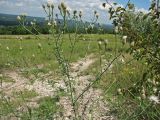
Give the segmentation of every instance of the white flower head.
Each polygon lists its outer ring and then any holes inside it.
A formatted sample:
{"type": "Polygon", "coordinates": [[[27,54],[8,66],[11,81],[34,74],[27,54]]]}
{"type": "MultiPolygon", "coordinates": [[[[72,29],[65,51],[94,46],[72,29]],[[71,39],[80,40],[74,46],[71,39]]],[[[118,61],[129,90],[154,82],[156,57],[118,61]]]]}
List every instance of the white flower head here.
{"type": "Polygon", "coordinates": [[[21,17],[19,16],[17,16],[17,20],[20,21],[21,19],[21,17]]]}
{"type": "Polygon", "coordinates": [[[31,21],[31,25],[35,25],[35,23],[31,21]]]}
{"type": "Polygon", "coordinates": [[[149,99],[150,101],[155,103],[156,104],[160,104],[160,100],[159,100],[158,96],[153,95],[149,97],[149,99]]]}
{"type": "Polygon", "coordinates": [[[99,13],[96,13],[95,15],[98,20],[99,17],[99,13]]]}
{"type": "Polygon", "coordinates": [[[120,60],[123,64],[125,62],[123,58],[120,59],[120,60]]]}
{"type": "Polygon", "coordinates": [[[52,0],[48,0],[47,3],[47,7],[51,7],[53,5],[53,1],[52,0]]]}
{"type": "Polygon", "coordinates": [[[124,41],[125,40],[127,39],[127,36],[124,36],[122,37],[124,41]]]}
{"type": "Polygon", "coordinates": [[[53,22],[56,27],[57,25],[57,21],[53,20],[55,21],[53,22]]]}
{"type": "Polygon", "coordinates": [[[157,88],[155,86],[153,89],[154,94],[155,93],[157,92],[157,88]]]}
{"type": "Polygon", "coordinates": [[[100,41],[97,43],[100,45],[103,43],[100,41]]]}
{"type": "Polygon", "coordinates": [[[117,90],[118,94],[122,94],[122,91],[119,87],[117,90]]]}
{"type": "Polygon", "coordinates": [[[8,52],[10,50],[8,46],[7,45],[6,49],[8,52]]]}
{"type": "Polygon", "coordinates": [[[49,21],[48,24],[48,26],[51,26],[52,25],[49,21]]]}
{"type": "Polygon", "coordinates": [[[35,55],[33,53],[32,57],[35,58],[35,55]]]}
{"type": "Polygon", "coordinates": [[[105,39],[104,43],[105,41],[105,44],[108,44],[108,39],[105,39]]]}
{"type": "Polygon", "coordinates": [[[118,33],[119,32],[118,27],[117,25],[115,28],[115,33],[118,33]]]}
{"type": "Polygon", "coordinates": [[[42,47],[41,43],[38,43],[38,48],[40,48],[41,50],[42,47]]]}

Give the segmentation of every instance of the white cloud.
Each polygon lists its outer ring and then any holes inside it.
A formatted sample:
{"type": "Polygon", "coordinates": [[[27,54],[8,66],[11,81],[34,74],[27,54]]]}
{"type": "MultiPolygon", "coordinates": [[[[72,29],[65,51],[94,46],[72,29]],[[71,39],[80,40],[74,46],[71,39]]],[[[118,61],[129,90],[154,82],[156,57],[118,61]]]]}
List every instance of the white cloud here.
{"type": "MultiPolygon", "coordinates": [[[[42,4],[47,3],[48,0],[4,0],[0,0],[0,10],[2,13],[15,14],[19,14],[24,13],[22,12],[28,13],[29,16],[46,16],[44,11],[43,10],[41,6],[42,4]]],[[[107,18],[107,14],[106,10],[104,10],[100,7],[105,0],[50,0],[48,1],[53,1],[53,2],[55,6],[55,13],[59,13],[58,9],[57,7],[60,2],[63,1],[67,4],[69,10],[74,10],[81,11],[79,10],[83,11],[83,18],[88,21],[90,21],[94,15],[93,12],[95,10],[100,14],[99,21],[100,22],[106,23],[109,21],[105,18],[107,18]]]]}
{"type": "Polygon", "coordinates": [[[149,11],[143,8],[135,8],[135,11],[138,12],[148,13],[149,11]]]}

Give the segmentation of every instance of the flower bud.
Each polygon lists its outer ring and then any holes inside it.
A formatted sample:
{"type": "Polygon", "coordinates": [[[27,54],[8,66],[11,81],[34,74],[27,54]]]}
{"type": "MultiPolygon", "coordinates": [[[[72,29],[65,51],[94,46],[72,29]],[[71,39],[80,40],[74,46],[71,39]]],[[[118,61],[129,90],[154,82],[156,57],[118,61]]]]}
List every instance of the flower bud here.
{"type": "Polygon", "coordinates": [[[67,8],[64,2],[61,2],[61,5],[62,9],[67,9],[67,8]]]}
{"type": "Polygon", "coordinates": [[[18,49],[21,51],[24,49],[21,47],[18,49]]]}
{"type": "Polygon", "coordinates": [[[51,3],[51,8],[54,9],[54,5],[52,4],[51,3]]]}
{"type": "Polygon", "coordinates": [[[101,5],[105,8],[106,7],[106,3],[104,3],[101,5]]]}
{"type": "Polygon", "coordinates": [[[62,6],[58,5],[58,8],[61,12],[61,7],[62,6]]]}
{"type": "Polygon", "coordinates": [[[95,16],[97,13],[97,11],[94,11],[95,16]]]}
{"type": "Polygon", "coordinates": [[[82,15],[82,11],[79,12],[79,16],[81,19],[82,15]]]}
{"type": "Polygon", "coordinates": [[[42,3],[42,8],[45,9],[45,5],[43,4],[42,3]]]}
{"type": "Polygon", "coordinates": [[[95,15],[97,19],[99,18],[99,14],[97,12],[95,15]]]}
{"type": "Polygon", "coordinates": [[[74,9],[73,14],[76,15],[77,13],[76,9],[75,11],[74,9]]]}

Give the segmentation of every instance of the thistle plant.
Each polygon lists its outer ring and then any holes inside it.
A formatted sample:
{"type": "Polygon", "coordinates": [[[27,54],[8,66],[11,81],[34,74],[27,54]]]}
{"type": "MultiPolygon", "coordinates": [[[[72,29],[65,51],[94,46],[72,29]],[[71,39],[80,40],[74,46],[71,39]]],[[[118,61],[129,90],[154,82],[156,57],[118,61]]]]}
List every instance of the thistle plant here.
{"type": "MultiPolygon", "coordinates": [[[[71,116],[71,119],[77,120],[84,117],[78,112],[79,108],[80,100],[87,91],[92,87],[99,81],[100,81],[105,72],[109,69],[112,64],[121,56],[121,54],[117,54],[109,63],[107,66],[102,69],[102,53],[100,53],[100,63],[101,69],[97,74],[95,80],[91,81],[82,91],[79,95],[75,89],[75,81],[71,73],[70,63],[75,49],[78,42],[79,37],[78,33],[80,32],[78,27],[82,27],[82,29],[85,29],[86,33],[90,32],[91,34],[94,30],[94,28],[99,18],[99,13],[96,11],[94,11],[93,16],[93,18],[90,24],[88,25],[82,20],[83,16],[83,12],[81,11],[74,10],[72,14],[69,10],[67,5],[63,2],[62,2],[58,5],[58,9],[60,14],[55,13],[55,10],[54,10],[56,6],[51,2],[41,5],[44,10],[47,16],[47,24],[49,28],[49,31],[50,35],[48,36],[48,40],[51,41],[54,49],[54,54],[56,58],[60,68],[63,80],[67,89],[67,93],[73,110],[73,115],[75,116],[71,116]],[[64,39],[63,37],[67,32],[70,44],[70,49],[71,49],[69,57],[64,54],[63,49],[64,39]],[[68,26],[68,21],[71,20],[75,23],[75,27],[74,32],[72,35],[69,33],[68,26]],[[60,21],[59,17],[63,19],[60,21]],[[84,26],[80,26],[80,22],[82,25],[84,26]]],[[[25,16],[18,16],[17,18],[22,26],[30,33],[33,34],[32,32],[28,30],[25,26],[25,16]]],[[[90,45],[92,41],[90,40],[87,46],[87,48],[85,52],[85,57],[87,57],[88,51],[90,49],[90,45]]],[[[42,52],[43,47],[42,47],[41,43],[38,43],[38,47],[41,52],[42,52]]],[[[104,41],[105,49],[107,48],[108,40],[104,41]]],[[[99,43],[99,51],[101,52],[102,49],[101,46],[102,43],[99,43]]],[[[35,29],[35,24],[33,21],[31,24],[34,29],[35,29]]],[[[37,39],[41,39],[39,36],[35,35],[37,39]]],[[[87,106],[83,106],[84,108],[87,106]]]]}
{"type": "Polygon", "coordinates": [[[129,47],[128,52],[137,60],[144,60],[148,68],[148,70],[142,74],[144,76],[137,81],[133,82],[133,86],[126,89],[122,91],[122,89],[118,89],[118,93],[123,96],[127,98],[128,93],[133,99],[134,101],[137,96],[140,96],[140,100],[135,102],[140,106],[134,111],[131,112],[133,113],[126,118],[128,119],[132,118],[137,119],[158,119],[159,113],[158,104],[159,98],[158,98],[160,94],[158,93],[159,89],[159,84],[152,84],[160,80],[159,75],[159,53],[160,53],[158,49],[160,36],[159,38],[159,27],[159,19],[160,14],[159,9],[159,0],[153,0],[149,9],[148,13],[139,12],[135,11],[135,6],[131,2],[131,0],[128,0],[128,1],[125,7],[115,6],[118,4],[116,3],[111,3],[107,0],[107,2],[102,4],[105,8],[106,4],[110,5],[109,11],[108,11],[110,15],[110,19],[113,20],[113,24],[115,27],[115,34],[118,34],[122,39],[122,44],[129,44],[130,48],[129,47]],[[136,112],[136,111],[137,109],[142,112],[138,116],[136,112]],[[151,107],[151,111],[147,111],[148,107],[151,107]],[[148,79],[152,81],[153,82],[148,83],[148,79]],[[156,108],[156,110],[155,114],[151,113],[155,110],[156,108]],[[154,104],[152,104],[154,100],[155,100],[154,104]]]}

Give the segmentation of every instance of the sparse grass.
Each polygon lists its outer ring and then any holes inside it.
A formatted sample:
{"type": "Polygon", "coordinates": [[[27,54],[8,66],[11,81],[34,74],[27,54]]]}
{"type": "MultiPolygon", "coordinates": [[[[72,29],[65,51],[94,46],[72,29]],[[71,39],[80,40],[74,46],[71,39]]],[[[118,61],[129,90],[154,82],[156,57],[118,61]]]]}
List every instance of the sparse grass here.
{"type": "Polygon", "coordinates": [[[32,110],[30,112],[26,112],[21,115],[21,119],[26,120],[28,120],[28,118],[35,120],[44,120],[48,119],[50,120],[54,119],[55,116],[54,116],[56,112],[60,110],[59,106],[55,103],[58,102],[56,98],[46,97],[44,98],[39,100],[38,105],[39,103],[39,107],[34,109],[30,109],[32,110]]]}
{"type": "MultiPolygon", "coordinates": [[[[1,48],[0,53],[1,57],[0,62],[0,68],[16,68],[14,67],[22,68],[29,67],[41,64],[43,64],[49,68],[53,69],[58,68],[58,66],[55,60],[55,58],[53,48],[53,42],[55,41],[48,41],[47,35],[43,36],[41,36],[41,40],[36,39],[34,36],[22,36],[23,40],[21,41],[16,38],[18,36],[0,36],[0,40],[1,48]],[[41,51],[38,47],[39,42],[40,43],[42,47],[41,51]],[[22,50],[20,50],[20,45],[22,48],[22,50]],[[6,50],[8,46],[9,50],[6,50]],[[30,39],[26,38],[30,37],[30,39]]],[[[114,48],[114,36],[109,34],[107,35],[100,35],[93,34],[89,35],[78,35],[79,39],[78,40],[71,58],[71,62],[78,60],[80,58],[85,56],[85,54],[96,53],[98,52],[98,44],[97,40],[101,38],[104,39],[108,39],[109,41],[108,50],[112,51],[112,48],[114,48]],[[88,44],[90,44],[90,48],[88,50],[88,44]]],[[[68,35],[65,35],[63,39],[64,39],[62,47],[64,56],[66,57],[70,57],[71,48],[69,40],[68,35]]],[[[120,42],[117,42],[117,45],[120,46],[120,42]]],[[[71,36],[73,36],[72,33],[71,36]]],[[[48,36],[51,37],[53,36],[48,36]]]]}
{"type": "MultiPolygon", "coordinates": [[[[138,113],[133,113],[133,111],[138,111],[142,112],[142,109],[138,107],[142,101],[128,95],[127,97],[122,95],[118,95],[117,89],[121,88],[124,91],[131,87],[133,87],[133,83],[139,82],[142,78],[145,71],[146,73],[146,66],[143,61],[139,61],[135,60],[132,56],[127,53],[128,45],[124,45],[119,41],[116,40],[114,35],[107,34],[103,35],[92,34],[90,35],[78,35],[79,37],[73,53],[70,62],[74,62],[80,59],[80,58],[84,58],[86,54],[88,55],[94,53],[94,58],[96,61],[90,68],[80,74],[84,75],[89,74],[94,76],[101,70],[100,61],[100,57],[102,60],[102,67],[107,61],[109,62],[113,57],[114,59],[115,54],[122,53],[123,57],[124,58],[117,59],[114,63],[111,69],[104,74],[102,78],[98,83],[93,86],[96,88],[101,88],[104,92],[105,99],[111,103],[112,108],[111,112],[121,119],[124,118],[130,119],[138,113]],[[107,49],[105,50],[103,43],[100,50],[97,42],[100,38],[104,39],[108,39],[107,49]],[[118,50],[115,53],[115,47],[118,50]],[[88,48],[88,44],[90,44],[89,50],[88,48]],[[131,114],[130,118],[128,115],[131,114]],[[123,63],[122,59],[125,61],[123,63]]],[[[41,36],[42,39],[40,40],[35,39],[32,35],[28,36],[23,36],[22,42],[16,39],[16,36],[0,36],[0,44],[2,45],[0,51],[1,58],[0,61],[0,69],[11,69],[16,68],[21,69],[26,76],[29,72],[31,74],[38,75],[38,73],[46,73],[52,70],[57,73],[58,65],[55,58],[53,48],[53,41],[48,41],[46,38],[49,36],[41,36]],[[38,43],[41,43],[42,48],[41,51],[38,47],[38,43]],[[22,51],[19,50],[20,42],[23,49],[22,51]],[[43,68],[38,68],[38,65],[40,65],[43,64],[43,68]],[[8,46],[10,50],[7,52],[6,48],[8,46]],[[10,66],[7,66],[7,63],[10,63],[10,66]],[[34,53],[35,57],[32,56],[34,53]]],[[[37,120],[49,119],[53,119],[54,113],[56,113],[56,110],[60,110],[56,104],[58,101],[58,97],[53,98],[47,97],[38,101],[39,107],[32,109],[30,115],[27,111],[21,116],[23,120],[30,118],[37,120]]],[[[24,91],[21,93],[14,93],[14,95],[17,95],[16,99],[7,103],[2,103],[1,106],[2,111],[1,114],[6,115],[16,109],[19,103],[23,103],[22,99],[30,99],[38,94],[33,91],[24,91]],[[5,107],[9,105],[11,107],[5,107]]],[[[64,39],[62,46],[63,52],[62,52],[66,58],[70,58],[70,54],[71,50],[70,43],[67,35],[65,35],[63,39],[64,39]]],[[[13,82],[9,78],[5,77],[1,79],[4,82],[13,82]]],[[[61,90],[58,95],[61,96],[65,96],[65,93],[61,90]]],[[[145,102],[143,108],[148,109],[146,105],[145,102]]]]}

